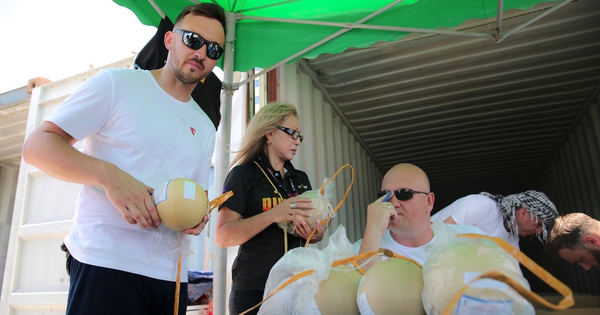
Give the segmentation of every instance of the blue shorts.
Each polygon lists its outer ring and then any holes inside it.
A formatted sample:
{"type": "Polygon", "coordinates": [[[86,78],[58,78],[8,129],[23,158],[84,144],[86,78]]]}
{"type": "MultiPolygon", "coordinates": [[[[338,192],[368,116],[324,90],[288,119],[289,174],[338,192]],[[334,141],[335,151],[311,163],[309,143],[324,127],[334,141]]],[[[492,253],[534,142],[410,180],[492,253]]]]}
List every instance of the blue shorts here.
{"type": "MultiPolygon", "coordinates": [[[[126,315],[161,315],[174,313],[175,292],[176,282],[164,281],[122,271],[89,265],[72,259],[70,267],[70,283],[66,315],[77,315],[81,314],[92,315],[104,315],[108,314],[115,315],[121,314],[126,315]]],[[[181,283],[178,315],[185,315],[188,302],[188,294],[187,283],[181,283]]]]}

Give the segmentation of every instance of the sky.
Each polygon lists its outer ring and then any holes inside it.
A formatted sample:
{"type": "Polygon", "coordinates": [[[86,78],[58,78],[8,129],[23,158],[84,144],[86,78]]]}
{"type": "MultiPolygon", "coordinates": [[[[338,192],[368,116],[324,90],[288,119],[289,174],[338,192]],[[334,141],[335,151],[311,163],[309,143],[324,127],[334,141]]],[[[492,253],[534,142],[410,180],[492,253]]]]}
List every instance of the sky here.
{"type": "Polygon", "coordinates": [[[142,25],[134,14],[128,9],[122,7],[110,0],[0,0],[0,30],[3,36],[0,46],[0,94],[26,86],[28,80],[37,77],[45,77],[55,82],[86,71],[93,67],[100,67],[132,56],[134,52],[139,52],[155,33],[156,27],[142,25]]]}

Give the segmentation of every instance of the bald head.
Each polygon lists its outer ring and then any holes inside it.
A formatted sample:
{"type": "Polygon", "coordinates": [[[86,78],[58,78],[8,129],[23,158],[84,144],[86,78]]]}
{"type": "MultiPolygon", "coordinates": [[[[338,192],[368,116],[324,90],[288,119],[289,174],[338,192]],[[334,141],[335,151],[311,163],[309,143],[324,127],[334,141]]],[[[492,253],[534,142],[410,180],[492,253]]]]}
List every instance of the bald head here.
{"type": "Polygon", "coordinates": [[[381,191],[394,191],[389,201],[393,206],[398,216],[397,222],[390,222],[388,228],[393,239],[397,242],[404,245],[413,247],[422,245],[431,240],[432,234],[430,218],[430,214],[433,208],[435,198],[433,193],[430,190],[429,181],[425,172],[417,166],[406,163],[394,165],[387,173],[382,180],[381,191]]]}
{"type": "Polygon", "coordinates": [[[419,190],[429,192],[430,188],[429,180],[426,174],[423,170],[416,166],[412,164],[406,163],[402,163],[396,165],[389,170],[385,175],[382,182],[382,187],[394,186],[398,183],[406,183],[411,186],[406,186],[415,190],[419,190]]]}

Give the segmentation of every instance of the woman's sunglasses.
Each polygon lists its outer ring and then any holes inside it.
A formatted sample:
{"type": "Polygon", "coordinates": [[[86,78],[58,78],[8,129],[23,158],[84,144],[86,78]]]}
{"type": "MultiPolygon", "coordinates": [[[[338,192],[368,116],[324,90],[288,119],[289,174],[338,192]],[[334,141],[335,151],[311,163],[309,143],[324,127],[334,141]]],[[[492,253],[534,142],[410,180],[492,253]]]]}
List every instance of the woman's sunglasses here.
{"type": "Polygon", "coordinates": [[[295,140],[299,138],[301,143],[303,140],[303,136],[296,130],[289,128],[281,126],[277,126],[277,128],[287,133],[288,134],[295,140]]]}
{"type": "MultiPolygon", "coordinates": [[[[424,194],[426,195],[430,193],[418,191],[407,188],[403,188],[394,191],[394,194],[397,199],[401,201],[405,201],[409,200],[413,198],[414,193],[424,194]]],[[[391,191],[387,190],[382,190],[378,192],[378,198],[380,198],[386,195],[391,191]]]]}
{"type": "Polygon", "coordinates": [[[197,50],[206,44],[206,53],[207,57],[214,60],[218,60],[223,54],[224,50],[218,43],[214,42],[210,42],[205,39],[198,34],[193,32],[181,29],[174,29],[173,32],[178,33],[182,35],[182,42],[188,47],[193,50],[197,50]]]}

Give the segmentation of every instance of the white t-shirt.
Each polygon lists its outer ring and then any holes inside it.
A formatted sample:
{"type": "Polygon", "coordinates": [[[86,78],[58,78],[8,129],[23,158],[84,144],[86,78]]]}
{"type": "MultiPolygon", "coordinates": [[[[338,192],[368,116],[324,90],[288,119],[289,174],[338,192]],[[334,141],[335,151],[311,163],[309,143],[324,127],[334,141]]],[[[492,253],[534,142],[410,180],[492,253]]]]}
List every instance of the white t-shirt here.
{"type": "Polygon", "coordinates": [[[483,195],[474,194],[460,198],[448,206],[438,212],[431,217],[432,222],[439,220],[445,221],[450,215],[457,224],[470,225],[477,227],[483,231],[484,235],[501,238],[509,243],[519,249],[519,237],[511,235],[504,227],[504,219],[501,211],[495,202],[491,199],[483,195]]]}
{"type": "MultiPolygon", "coordinates": [[[[429,254],[424,248],[429,244],[431,244],[436,241],[437,237],[434,235],[432,239],[427,243],[418,247],[410,247],[397,243],[392,237],[388,228],[381,239],[381,248],[388,249],[395,253],[414,260],[423,266],[429,254]]],[[[446,226],[451,228],[456,234],[469,233],[482,234],[482,231],[476,228],[469,226],[446,224],[446,226]]],[[[357,241],[353,245],[356,253],[359,254],[362,239],[357,241]]]]}
{"type": "MultiPolygon", "coordinates": [[[[167,180],[180,177],[193,179],[207,191],[209,183],[210,166],[215,144],[215,127],[193,99],[187,102],[177,100],[164,91],[148,71],[123,69],[102,70],[87,81],[52,112],[46,118],[83,143],[83,153],[114,164],[143,183],[154,188],[167,180]]],[[[161,225],[158,230],[146,229],[126,222],[110,202],[102,188],[97,186],[84,185],[78,197],[73,227],[64,242],[78,262],[129,272],[162,280],[175,281],[177,274],[179,232],[172,231],[161,225]]],[[[182,274],[187,272],[185,258],[182,262],[182,274]]],[[[186,283],[187,277],[182,277],[182,281],[186,283]]]]}

